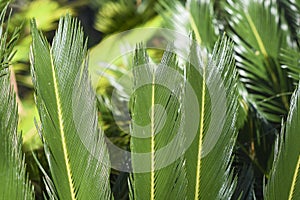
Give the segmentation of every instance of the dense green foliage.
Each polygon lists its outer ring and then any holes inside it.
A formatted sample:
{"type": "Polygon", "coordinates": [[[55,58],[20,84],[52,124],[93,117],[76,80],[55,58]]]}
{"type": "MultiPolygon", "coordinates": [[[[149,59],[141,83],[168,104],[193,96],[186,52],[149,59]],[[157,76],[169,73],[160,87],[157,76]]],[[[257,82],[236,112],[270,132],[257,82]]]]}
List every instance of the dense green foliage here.
{"type": "Polygon", "coordinates": [[[211,199],[300,199],[300,82],[300,1],[282,0],[216,0],[212,1],[202,0],[173,1],[161,0],[74,1],[56,0],[17,1],[13,2],[0,0],[0,199],[211,199]],[[141,33],[138,29],[112,38],[112,34],[138,27],[141,28],[153,27],[173,29],[186,36],[187,59],[182,58],[176,50],[182,38],[170,38],[166,48],[161,50],[159,44],[163,37],[157,37],[153,28],[141,33]],[[126,168],[114,167],[120,155],[110,149],[112,144],[127,152],[126,168]],[[70,15],[71,14],[82,20],[82,24],[70,15]],[[126,54],[126,48],[135,50],[126,54]],[[129,43],[133,39],[142,43],[129,43]],[[157,48],[146,48],[152,45],[157,48]]]}

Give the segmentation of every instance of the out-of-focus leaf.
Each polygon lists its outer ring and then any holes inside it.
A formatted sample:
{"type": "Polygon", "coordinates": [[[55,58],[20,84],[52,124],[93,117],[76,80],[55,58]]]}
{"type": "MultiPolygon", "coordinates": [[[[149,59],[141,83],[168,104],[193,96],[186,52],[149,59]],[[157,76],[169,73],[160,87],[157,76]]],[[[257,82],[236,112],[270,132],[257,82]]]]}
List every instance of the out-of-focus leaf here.
{"type": "MultiPolygon", "coordinates": [[[[111,35],[103,39],[98,45],[91,49],[89,56],[89,70],[91,74],[91,78],[93,87],[97,88],[98,86],[104,88],[99,84],[99,80],[103,78],[102,75],[107,73],[112,68],[111,64],[117,64],[112,61],[116,61],[119,57],[119,61],[129,53],[134,49],[136,43],[149,41],[156,33],[157,29],[152,27],[157,27],[157,28],[161,26],[162,18],[160,17],[156,17],[145,24],[141,26],[136,29],[131,30],[122,34],[117,34],[111,35]],[[144,30],[138,28],[146,28],[144,30]]],[[[122,74],[122,68],[115,70],[118,75],[122,74]]],[[[118,67],[125,64],[120,61],[118,67]]]]}
{"type": "Polygon", "coordinates": [[[300,52],[293,49],[283,49],[281,53],[281,61],[282,67],[287,69],[288,71],[289,77],[290,77],[295,80],[293,81],[297,84],[300,79],[300,52]]]}
{"type": "Polygon", "coordinates": [[[194,32],[197,42],[201,45],[207,48],[212,51],[214,45],[217,40],[217,36],[219,32],[216,25],[216,21],[214,11],[214,1],[200,0],[188,0],[185,7],[178,1],[170,1],[160,0],[160,6],[157,11],[164,17],[166,27],[182,32],[184,34],[188,35],[190,30],[194,32]]]}
{"type": "Polygon", "coordinates": [[[104,4],[100,9],[97,16],[95,27],[100,31],[107,34],[117,32],[129,30],[146,22],[155,16],[155,12],[153,8],[156,4],[156,0],[146,0],[142,1],[128,0],[119,0],[117,1],[110,1],[104,4]]]}
{"type": "Polygon", "coordinates": [[[291,32],[291,36],[293,40],[297,43],[299,49],[300,47],[300,5],[300,1],[286,0],[278,0],[278,6],[280,10],[281,13],[282,11],[286,20],[287,25],[288,25],[291,32]]]}
{"type": "Polygon", "coordinates": [[[18,128],[19,131],[22,132],[23,144],[23,149],[25,152],[35,150],[43,147],[43,145],[38,133],[34,124],[34,119],[36,119],[38,115],[37,109],[35,105],[31,99],[27,100],[23,100],[22,103],[22,111],[20,114],[18,128]]]}

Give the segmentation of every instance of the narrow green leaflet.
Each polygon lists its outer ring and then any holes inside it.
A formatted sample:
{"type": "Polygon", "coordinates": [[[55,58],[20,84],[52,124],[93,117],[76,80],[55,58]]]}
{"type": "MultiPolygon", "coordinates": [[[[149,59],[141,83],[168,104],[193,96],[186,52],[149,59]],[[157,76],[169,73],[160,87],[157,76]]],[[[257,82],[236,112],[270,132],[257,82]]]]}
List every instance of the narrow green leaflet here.
{"type": "MultiPolygon", "coordinates": [[[[191,145],[185,154],[186,162],[186,168],[188,180],[188,186],[189,190],[187,199],[230,199],[233,193],[234,185],[233,177],[230,170],[232,161],[232,153],[237,134],[235,126],[238,109],[237,76],[233,54],[233,43],[224,35],[216,44],[212,55],[210,56],[196,47],[192,47],[191,56],[191,60],[195,60],[194,65],[190,65],[187,71],[187,80],[193,87],[198,99],[200,117],[198,122],[194,122],[199,124],[197,133],[191,145]]],[[[185,137],[191,137],[189,131],[185,137]]]]}
{"type": "Polygon", "coordinates": [[[13,33],[11,43],[7,43],[8,35],[7,28],[5,31],[3,21],[6,12],[6,8],[1,12],[0,19],[0,103],[0,174],[0,199],[14,199],[18,200],[29,199],[34,199],[34,194],[32,185],[29,182],[25,167],[25,160],[21,149],[22,147],[22,138],[17,132],[18,116],[16,100],[10,82],[10,75],[8,66],[12,56],[11,50],[14,45],[14,41],[18,36],[13,33]]]}
{"type": "Polygon", "coordinates": [[[97,123],[96,99],[88,79],[87,64],[85,60],[86,54],[86,44],[84,44],[83,33],[82,29],[77,20],[73,19],[68,15],[60,20],[58,29],[51,48],[45,38],[37,29],[35,21],[32,21],[32,35],[33,39],[31,55],[32,71],[34,86],[36,94],[36,102],[39,112],[41,123],[41,133],[54,186],[52,186],[51,181],[47,181],[48,191],[55,192],[59,199],[111,199],[111,194],[109,180],[110,169],[108,152],[105,145],[103,133],[98,130],[97,123]]]}
{"type": "Polygon", "coordinates": [[[300,142],[299,138],[300,134],[299,129],[300,131],[300,83],[298,87],[292,97],[290,110],[288,118],[285,127],[283,127],[281,134],[281,138],[277,156],[275,160],[272,172],[265,191],[265,200],[279,200],[283,199],[290,200],[295,200],[300,198],[300,142]]]}
{"type": "Polygon", "coordinates": [[[187,190],[187,183],[182,150],[178,147],[183,144],[181,126],[184,116],[181,109],[182,103],[180,97],[183,91],[184,81],[183,77],[179,71],[174,54],[168,50],[164,53],[161,63],[156,66],[150,62],[145,49],[140,45],[135,52],[133,71],[134,90],[131,102],[132,121],[131,142],[131,147],[132,167],[133,173],[130,183],[130,198],[138,200],[141,199],[145,200],[150,199],[185,199],[187,190]]]}

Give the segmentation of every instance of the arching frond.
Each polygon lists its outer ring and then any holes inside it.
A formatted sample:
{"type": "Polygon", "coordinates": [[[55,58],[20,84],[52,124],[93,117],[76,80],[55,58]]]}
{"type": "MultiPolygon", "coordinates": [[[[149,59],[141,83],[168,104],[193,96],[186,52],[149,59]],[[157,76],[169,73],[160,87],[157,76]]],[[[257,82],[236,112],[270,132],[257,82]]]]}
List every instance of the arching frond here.
{"type": "Polygon", "coordinates": [[[291,89],[291,82],[287,77],[285,71],[280,67],[279,58],[280,49],[286,46],[286,41],[285,37],[287,33],[281,26],[280,16],[278,12],[277,5],[274,0],[269,1],[261,0],[241,1],[235,2],[228,0],[225,8],[228,14],[228,22],[230,26],[229,34],[233,39],[236,44],[236,52],[237,66],[243,82],[249,93],[249,100],[263,117],[272,122],[280,123],[281,117],[287,115],[289,107],[289,101],[291,89]]]}

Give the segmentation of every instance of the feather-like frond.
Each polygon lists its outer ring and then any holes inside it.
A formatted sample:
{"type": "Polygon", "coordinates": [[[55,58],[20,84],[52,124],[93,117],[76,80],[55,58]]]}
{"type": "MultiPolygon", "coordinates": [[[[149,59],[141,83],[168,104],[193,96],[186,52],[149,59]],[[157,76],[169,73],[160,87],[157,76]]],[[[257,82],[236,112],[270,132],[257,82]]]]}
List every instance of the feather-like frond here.
{"type": "MultiPolygon", "coordinates": [[[[108,152],[104,140],[104,134],[98,129],[97,120],[96,99],[88,78],[87,63],[85,60],[86,54],[86,45],[84,42],[82,29],[78,21],[68,15],[60,20],[58,30],[53,40],[52,47],[50,47],[46,40],[37,29],[35,21],[32,21],[32,35],[33,39],[31,55],[32,71],[34,86],[36,94],[36,101],[41,122],[41,133],[44,143],[45,151],[50,169],[54,187],[47,190],[51,192],[57,191],[57,196],[61,199],[111,199],[111,194],[109,180],[110,169],[108,152]]],[[[51,188],[51,183],[47,185],[51,188]]]]}
{"type": "Polygon", "coordinates": [[[132,187],[130,194],[131,199],[185,199],[187,190],[187,182],[185,174],[183,153],[179,147],[183,141],[176,139],[176,136],[183,137],[180,127],[183,117],[181,110],[180,95],[183,91],[184,80],[179,71],[175,56],[173,53],[167,50],[164,54],[161,63],[157,66],[150,62],[146,50],[140,45],[135,52],[133,71],[134,79],[134,91],[131,108],[132,114],[131,148],[133,176],[131,181],[132,187]],[[179,156],[172,160],[175,154],[179,156]]]}
{"type": "Polygon", "coordinates": [[[215,25],[216,25],[215,15],[213,7],[214,7],[214,2],[205,0],[188,0],[185,7],[180,2],[176,1],[170,1],[160,0],[160,7],[158,7],[158,11],[162,16],[164,18],[166,27],[179,31],[187,35],[191,29],[195,34],[196,39],[199,44],[207,48],[212,51],[214,45],[218,38],[217,39],[218,30],[215,25]]]}
{"type": "Polygon", "coordinates": [[[232,153],[237,134],[235,127],[238,108],[237,75],[235,68],[233,54],[233,46],[229,39],[224,36],[216,44],[212,55],[204,53],[199,48],[192,45],[190,58],[193,65],[187,64],[185,74],[180,70],[172,53],[166,51],[160,65],[152,66],[144,49],[137,49],[134,64],[134,95],[131,108],[133,121],[131,134],[132,166],[134,173],[132,177],[130,186],[131,190],[130,197],[134,199],[178,199],[227,199],[232,196],[235,184],[231,170],[232,153]],[[194,92],[189,93],[191,88],[194,92]],[[175,142],[179,137],[180,141],[175,142]],[[191,99],[195,98],[195,102],[191,99]]]}
{"type": "Polygon", "coordinates": [[[287,78],[286,73],[281,67],[278,59],[281,48],[286,46],[285,37],[287,33],[286,30],[280,28],[282,24],[280,18],[276,2],[273,0],[270,1],[262,0],[241,1],[235,2],[228,0],[225,8],[228,14],[228,22],[230,26],[228,32],[236,44],[236,55],[237,65],[242,81],[247,89],[249,94],[249,100],[263,117],[272,122],[280,123],[281,117],[286,115],[289,108],[289,102],[291,87],[291,81],[287,78]]]}
{"type": "Polygon", "coordinates": [[[34,199],[34,195],[33,188],[28,179],[25,166],[25,159],[22,152],[22,138],[17,132],[18,118],[17,105],[15,95],[12,90],[12,87],[10,83],[9,63],[12,57],[12,49],[18,36],[17,31],[12,35],[12,39],[8,42],[8,33],[7,28],[4,30],[4,17],[7,7],[5,7],[0,14],[0,103],[0,174],[0,199],[14,199],[18,200],[29,199],[34,199]]]}
{"type": "Polygon", "coordinates": [[[196,59],[197,65],[190,66],[187,72],[187,81],[190,82],[196,93],[198,100],[200,117],[198,122],[194,122],[199,124],[198,130],[193,142],[185,154],[189,190],[187,199],[228,199],[232,196],[234,188],[234,181],[231,169],[233,147],[237,136],[237,131],[235,127],[238,109],[237,76],[233,54],[233,43],[224,35],[216,44],[213,52],[211,56],[204,53],[195,48],[192,52],[191,58],[196,59]]]}

